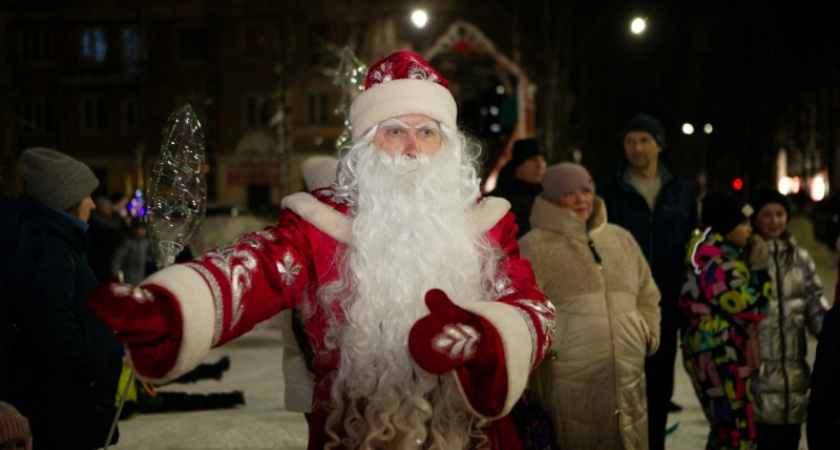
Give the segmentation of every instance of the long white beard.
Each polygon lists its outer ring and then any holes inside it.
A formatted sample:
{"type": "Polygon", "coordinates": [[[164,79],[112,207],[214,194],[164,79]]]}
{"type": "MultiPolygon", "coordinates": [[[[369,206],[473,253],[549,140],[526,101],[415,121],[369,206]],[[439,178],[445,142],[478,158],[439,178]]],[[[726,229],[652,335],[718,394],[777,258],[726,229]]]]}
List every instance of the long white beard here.
{"type": "Polygon", "coordinates": [[[439,378],[415,369],[407,345],[408,332],[417,319],[429,313],[424,301],[424,294],[431,288],[441,288],[457,303],[482,300],[491,283],[488,279],[495,267],[480,264],[487,252],[469,212],[477,195],[464,188],[464,176],[457,149],[443,148],[432,158],[407,159],[399,156],[392,158],[371,146],[358,152],[358,191],[352,241],[341,265],[339,282],[324,291],[352,293],[340,299],[347,323],[333,331],[341,358],[332,393],[336,408],[328,421],[328,429],[343,428],[349,447],[382,448],[392,445],[414,447],[421,443],[427,448],[463,448],[469,443],[472,420],[451,377],[439,378]]]}

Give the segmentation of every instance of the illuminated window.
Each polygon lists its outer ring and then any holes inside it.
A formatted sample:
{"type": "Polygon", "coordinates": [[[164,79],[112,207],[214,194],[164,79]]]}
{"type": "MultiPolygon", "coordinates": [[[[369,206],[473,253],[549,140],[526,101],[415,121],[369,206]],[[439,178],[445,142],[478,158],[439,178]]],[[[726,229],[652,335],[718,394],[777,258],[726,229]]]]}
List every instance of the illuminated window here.
{"type": "Polygon", "coordinates": [[[101,63],[105,61],[107,56],[107,42],[105,30],[102,28],[88,28],[81,31],[81,56],[83,60],[96,63],[101,63]]]}
{"type": "Polygon", "coordinates": [[[142,70],[147,58],[147,51],[146,36],[143,30],[135,28],[125,28],[121,30],[122,60],[125,72],[129,74],[136,74],[142,70]]]}

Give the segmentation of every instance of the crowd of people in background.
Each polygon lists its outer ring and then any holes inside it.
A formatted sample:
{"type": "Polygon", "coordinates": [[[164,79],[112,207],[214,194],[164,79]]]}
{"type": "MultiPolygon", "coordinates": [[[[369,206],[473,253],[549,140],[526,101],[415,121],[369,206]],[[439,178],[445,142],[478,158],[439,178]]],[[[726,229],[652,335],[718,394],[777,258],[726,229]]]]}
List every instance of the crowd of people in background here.
{"type": "MultiPolygon", "coordinates": [[[[120,440],[111,427],[129,367],[121,355],[125,342],[144,381],[185,381],[210,347],[223,344],[283,310],[287,409],[303,413],[311,425],[311,446],[340,442],[350,447],[422,441],[468,449],[476,442],[514,446],[516,424],[506,417],[517,400],[542,408],[549,415],[553,449],[665,449],[668,413],[682,409],[672,401],[677,351],[710,427],[706,449],[798,449],[804,427],[811,450],[829,448],[840,419],[838,307],[830,309],[813,259],[787,229],[792,213],[788,198],[772,187],[759,186],[745,199],[714,191],[699,199],[693,187],[662,164],[666,127],[652,115],[632,116],[621,131],[624,154],[614,171],[595,181],[584,165],[566,162],[548,166],[548,154],[534,137],[517,140],[489,198],[502,197],[509,203],[481,203],[470,141],[457,132],[455,106],[442,77],[416,55],[400,51],[372,69],[366,90],[351,112],[355,143],[339,158],[311,158],[302,167],[307,192],[287,198],[277,225],[159,273],[146,225],[128,213],[126,195],[93,196],[99,182],[87,165],[53,149],[31,148],[21,153],[20,169],[26,184],[23,197],[3,207],[3,309],[15,313],[4,319],[0,409],[0,444],[28,448],[99,448],[120,440]],[[246,292],[227,271],[233,254],[248,255],[246,292]],[[223,322],[203,321],[209,332],[183,326],[191,315],[208,314],[223,322]],[[396,285],[380,277],[392,265],[411,266],[396,285]],[[806,332],[819,339],[813,373],[808,365],[806,332]],[[199,296],[218,311],[197,312],[191,296],[199,296]],[[391,96],[405,97],[412,107],[388,103],[391,96]],[[414,235],[393,228],[421,223],[414,235]],[[435,376],[452,371],[458,374],[444,383],[435,376]],[[414,302],[417,289],[423,289],[425,305],[414,302]]],[[[174,395],[148,400],[148,384],[136,382],[132,406],[165,411],[243,405],[242,392],[216,394],[211,399],[174,395]]],[[[212,367],[216,379],[230,366],[226,358],[212,367]]]]}

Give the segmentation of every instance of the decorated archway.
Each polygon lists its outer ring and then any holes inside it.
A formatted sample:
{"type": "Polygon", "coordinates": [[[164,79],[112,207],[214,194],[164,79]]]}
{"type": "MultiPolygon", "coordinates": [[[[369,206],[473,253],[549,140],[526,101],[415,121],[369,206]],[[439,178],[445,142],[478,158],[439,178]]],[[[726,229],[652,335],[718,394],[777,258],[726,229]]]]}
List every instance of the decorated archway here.
{"type": "Polygon", "coordinates": [[[456,20],[424,54],[424,58],[431,62],[450,80],[450,86],[459,108],[459,122],[482,141],[487,152],[484,171],[481,176],[485,179],[484,191],[492,190],[499,170],[510,157],[510,150],[514,141],[533,135],[534,123],[534,97],[535,87],[521,68],[506,55],[500,52],[489,38],[476,26],[463,20],[456,20]]]}

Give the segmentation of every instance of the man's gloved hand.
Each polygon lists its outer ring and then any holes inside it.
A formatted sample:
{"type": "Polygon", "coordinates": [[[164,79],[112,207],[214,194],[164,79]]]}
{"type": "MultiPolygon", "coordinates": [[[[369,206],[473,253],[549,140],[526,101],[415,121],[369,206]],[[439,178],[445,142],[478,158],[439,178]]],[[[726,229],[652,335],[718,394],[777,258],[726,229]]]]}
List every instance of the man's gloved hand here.
{"type": "Polygon", "coordinates": [[[421,368],[433,374],[443,374],[476,359],[481,349],[481,344],[485,333],[498,333],[489,323],[478,316],[454,304],[441,289],[433,289],[426,292],[425,301],[430,311],[429,315],[423,317],[414,324],[409,335],[409,347],[412,357],[421,368]]]}
{"type": "Polygon", "coordinates": [[[159,286],[151,284],[136,287],[131,285],[107,281],[94,288],[89,295],[89,302],[96,315],[109,327],[115,331],[117,338],[127,346],[131,354],[132,363],[141,375],[154,378],[159,378],[166,374],[174,365],[177,359],[182,333],[182,319],[180,310],[171,293],[159,286]]]}
{"type": "Polygon", "coordinates": [[[763,239],[758,234],[752,234],[749,239],[747,247],[749,251],[746,262],[751,271],[768,269],[771,255],[767,245],[763,239]]]}

